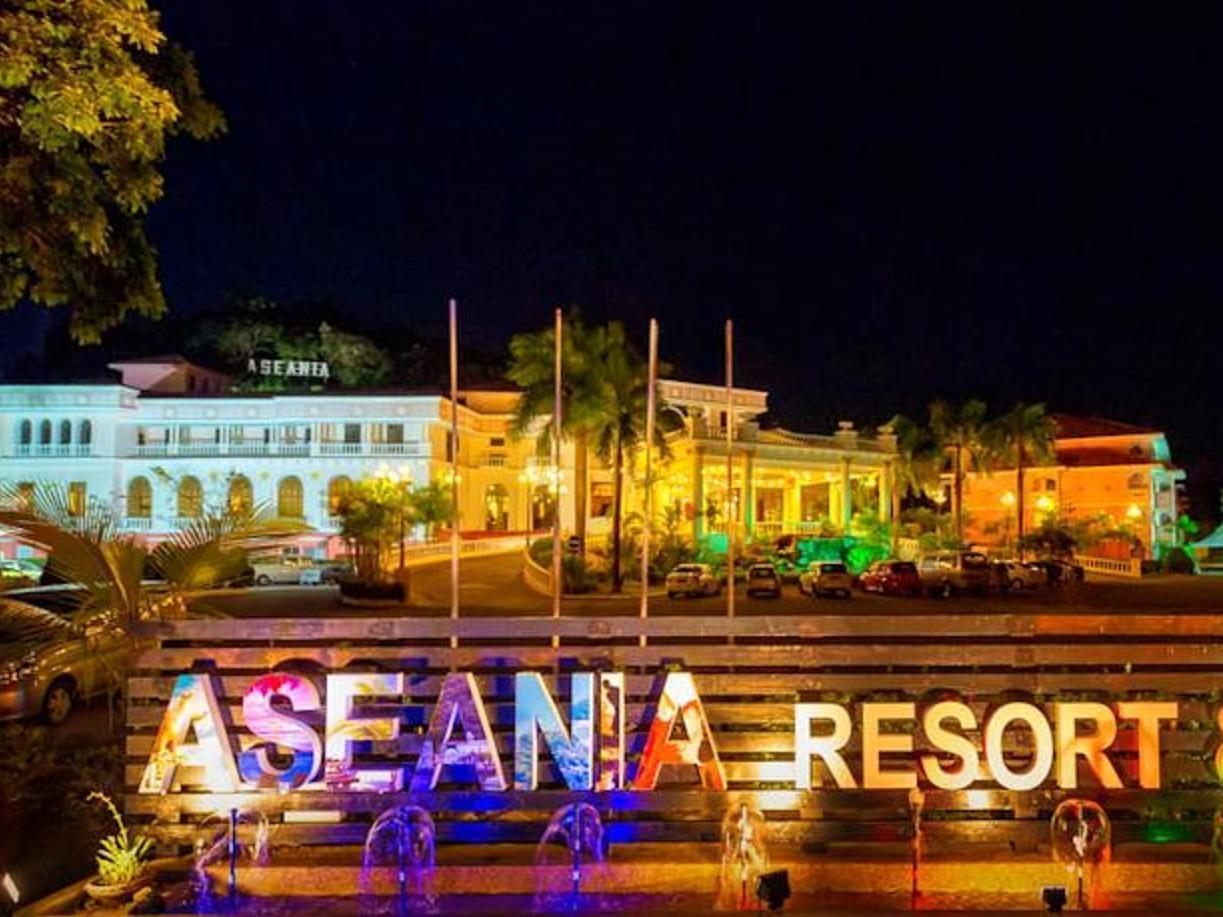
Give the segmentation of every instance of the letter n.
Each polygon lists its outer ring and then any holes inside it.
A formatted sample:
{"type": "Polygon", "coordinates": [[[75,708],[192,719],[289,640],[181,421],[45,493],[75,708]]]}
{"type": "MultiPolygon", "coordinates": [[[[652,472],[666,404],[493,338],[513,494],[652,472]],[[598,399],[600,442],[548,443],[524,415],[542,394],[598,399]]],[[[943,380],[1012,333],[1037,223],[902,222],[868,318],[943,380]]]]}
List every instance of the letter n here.
{"type": "Polygon", "coordinates": [[[571,731],[566,730],[556,705],[541,676],[534,672],[518,672],[515,677],[515,728],[514,787],[518,790],[536,790],[538,785],[539,732],[544,740],[569,790],[591,790],[593,785],[593,753],[594,673],[574,673],[571,677],[571,731]]]}

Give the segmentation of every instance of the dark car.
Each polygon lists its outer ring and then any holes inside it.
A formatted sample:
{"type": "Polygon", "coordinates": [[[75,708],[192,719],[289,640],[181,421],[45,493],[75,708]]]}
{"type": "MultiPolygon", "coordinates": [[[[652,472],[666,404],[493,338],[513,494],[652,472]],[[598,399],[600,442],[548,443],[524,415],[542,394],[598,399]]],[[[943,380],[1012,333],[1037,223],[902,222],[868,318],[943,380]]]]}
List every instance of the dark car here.
{"type": "Polygon", "coordinates": [[[918,596],[922,591],[922,582],[915,563],[906,561],[880,561],[873,564],[859,576],[859,585],[865,591],[891,595],[918,596]]]}
{"type": "Polygon", "coordinates": [[[748,570],[746,591],[748,596],[766,596],[776,598],[781,596],[781,581],[779,573],[772,564],[754,564],[748,570]]]}
{"type": "Polygon", "coordinates": [[[1070,583],[1082,582],[1084,578],[1084,568],[1070,561],[1050,559],[1042,559],[1032,562],[1029,566],[1036,568],[1044,572],[1047,584],[1051,589],[1070,583]]]}

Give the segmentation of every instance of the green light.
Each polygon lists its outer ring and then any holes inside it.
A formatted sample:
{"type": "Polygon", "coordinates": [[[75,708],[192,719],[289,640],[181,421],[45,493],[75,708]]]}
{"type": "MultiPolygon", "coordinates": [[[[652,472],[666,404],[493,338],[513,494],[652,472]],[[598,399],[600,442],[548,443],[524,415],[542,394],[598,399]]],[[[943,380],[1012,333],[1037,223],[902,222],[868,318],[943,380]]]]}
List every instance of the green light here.
{"type": "Polygon", "coordinates": [[[1143,842],[1159,844],[1188,842],[1193,840],[1193,833],[1188,826],[1182,824],[1166,823],[1150,823],[1146,825],[1143,834],[1143,842]]]}

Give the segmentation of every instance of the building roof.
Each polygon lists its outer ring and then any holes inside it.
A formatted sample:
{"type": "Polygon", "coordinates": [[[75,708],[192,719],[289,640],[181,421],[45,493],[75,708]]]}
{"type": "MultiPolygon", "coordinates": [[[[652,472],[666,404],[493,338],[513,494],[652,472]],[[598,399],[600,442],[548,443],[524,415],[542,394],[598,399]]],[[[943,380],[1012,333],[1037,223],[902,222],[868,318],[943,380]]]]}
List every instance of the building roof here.
{"type": "Polygon", "coordinates": [[[1057,439],[1068,439],[1121,436],[1157,435],[1159,431],[1119,421],[1093,416],[1080,416],[1061,414],[1052,414],[1051,417],[1057,427],[1057,439]]]}
{"type": "Polygon", "coordinates": [[[143,364],[156,365],[193,363],[178,353],[143,357],[136,357],[112,360],[109,365],[115,366],[120,365],[139,365],[143,364]]]}

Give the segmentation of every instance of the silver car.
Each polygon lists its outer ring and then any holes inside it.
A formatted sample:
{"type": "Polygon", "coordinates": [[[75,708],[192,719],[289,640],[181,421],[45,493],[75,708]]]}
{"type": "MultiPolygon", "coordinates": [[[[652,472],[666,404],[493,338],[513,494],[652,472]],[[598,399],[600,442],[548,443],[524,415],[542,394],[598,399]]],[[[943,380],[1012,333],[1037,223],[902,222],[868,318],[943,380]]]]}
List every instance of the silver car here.
{"type": "Polygon", "coordinates": [[[675,598],[681,595],[693,596],[706,595],[718,595],[721,591],[722,585],[709,564],[689,563],[677,565],[666,577],[666,587],[668,598],[675,598]]]}
{"type": "Polygon", "coordinates": [[[63,723],[78,700],[103,694],[115,683],[116,673],[122,672],[132,647],[131,639],[101,615],[81,627],[52,612],[21,602],[0,598],[0,721],[39,716],[52,725],[63,723]]]}

